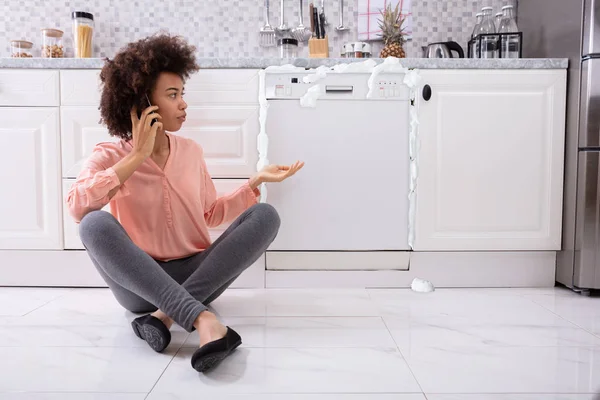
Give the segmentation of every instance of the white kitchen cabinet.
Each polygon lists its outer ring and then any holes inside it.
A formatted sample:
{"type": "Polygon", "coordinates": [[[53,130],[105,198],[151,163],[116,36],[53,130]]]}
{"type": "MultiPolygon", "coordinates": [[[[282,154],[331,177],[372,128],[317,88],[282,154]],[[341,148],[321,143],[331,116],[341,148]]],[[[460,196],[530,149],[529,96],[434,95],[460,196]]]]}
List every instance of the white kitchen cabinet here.
{"type": "Polygon", "coordinates": [[[250,105],[232,105],[196,106],[190,105],[187,111],[187,119],[182,129],[175,134],[190,138],[201,144],[204,150],[204,155],[210,175],[215,178],[247,178],[255,173],[258,159],[257,142],[257,136],[259,131],[258,112],[258,106],[250,105]]]}
{"type": "Polygon", "coordinates": [[[185,98],[189,105],[240,104],[253,104],[258,105],[258,74],[259,70],[253,69],[201,69],[190,77],[184,84],[186,93],[185,98]]]}
{"type": "Polygon", "coordinates": [[[55,70],[26,70],[22,69],[10,70],[4,70],[0,69],[0,106],[31,107],[57,107],[59,104],[59,72],[55,70]]]}
{"type": "MultiPolygon", "coordinates": [[[[64,247],[65,250],[70,250],[85,249],[79,237],[79,226],[73,219],[69,213],[67,207],[65,200],[69,190],[76,179],[63,179],[62,184],[62,195],[61,202],[63,210],[62,213],[63,217],[64,247]]],[[[110,212],[110,206],[108,203],[102,210],[110,212]]]]}
{"type": "MultiPolygon", "coordinates": [[[[258,126],[258,106],[232,106],[218,105],[216,106],[190,106],[187,111],[187,120],[182,129],[174,134],[190,138],[199,143],[204,148],[204,155],[210,175],[215,178],[247,178],[255,173],[258,159],[257,144],[258,126]]],[[[100,114],[96,107],[84,106],[61,106],[62,173],[64,178],[76,178],[80,172],[82,164],[89,156],[97,143],[120,140],[109,135],[107,129],[99,124],[100,114]]]]}
{"type": "MultiPolygon", "coordinates": [[[[63,179],[62,194],[63,219],[64,241],[64,248],[68,250],[85,249],[79,237],[78,226],[69,214],[64,200],[75,179],[63,179]]],[[[220,196],[231,193],[244,184],[247,180],[219,179],[215,179],[214,181],[218,196],[220,196]]],[[[209,233],[212,241],[216,240],[227,228],[231,224],[227,223],[217,227],[209,229],[209,233]]],[[[102,209],[110,213],[110,205],[108,204],[102,209]]]]}
{"type": "Polygon", "coordinates": [[[92,152],[95,145],[101,142],[116,141],[120,139],[109,135],[105,126],[99,124],[100,113],[97,107],[81,106],[63,106],[61,109],[61,136],[62,158],[62,178],[75,178],[79,175],[82,165],[92,152]]]}
{"type": "MultiPolygon", "coordinates": [[[[195,74],[185,83],[186,99],[188,105],[187,120],[182,129],[174,134],[190,138],[202,145],[209,172],[214,178],[247,178],[255,173],[258,159],[257,143],[256,139],[259,131],[258,112],[258,72],[254,70],[202,70],[195,74]]],[[[118,140],[108,135],[107,128],[100,124],[98,70],[61,70],[61,124],[63,177],[77,177],[82,163],[90,154],[97,142],[118,140]]]]}
{"type": "Polygon", "coordinates": [[[511,70],[430,70],[421,72],[423,78],[418,96],[420,152],[419,150],[414,251],[519,250],[560,250],[561,228],[565,123],[566,70],[537,70],[533,71],[511,70]],[[423,89],[427,84],[431,89],[431,98],[426,102],[423,89]]]}
{"type": "Polygon", "coordinates": [[[94,69],[89,70],[60,70],[60,97],[62,106],[76,106],[89,105],[99,107],[101,93],[100,86],[100,70],[94,69]]]}
{"type": "Polygon", "coordinates": [[[2,202],[0,209],[0,249],[63,249],[60,195],[60,172],[59,113],[58,108],[18,107],[0,107],[0,141],[7,146],[0,161],[0,185],[3,189],[2,202]]]}
{"type": "MultiPolygon", "coordinates": [[[[189,77],[188,81],[184,83],[186,95],[184,99],[191,105],[210,104],[258,104],[258,70],[250,69],[203,69],[189,77]]],[[[99,78],[100,70],[94,69],[90,70],[60,70],[60,89],[61,105],[98,105],[100,101],[101,89],[101,83],[99,78]]]]}

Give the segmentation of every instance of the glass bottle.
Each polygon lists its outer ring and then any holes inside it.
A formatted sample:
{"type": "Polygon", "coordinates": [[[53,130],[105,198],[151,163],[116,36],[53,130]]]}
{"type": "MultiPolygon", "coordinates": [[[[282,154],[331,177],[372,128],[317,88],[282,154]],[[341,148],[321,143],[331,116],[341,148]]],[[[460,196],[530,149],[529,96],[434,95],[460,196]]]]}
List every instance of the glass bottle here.
{"type": "Polygon", "coordinates": [[[497,34],[492,15],[493,7],[482,7],[483,19],[480,25],[478,31],[478,35],[488,35],[490,36],[483,36],[480,41],[481,45],[480,53],[482,58],[498,58],[498,36],[488,34],[497,34]]]}
{"type": "Polygon", "coordinates": [[[477,13],[476,16],[476,24],[471,35],[471,39],[473,39],[471,46],[471,58],[478,58],[478,42],[474,39],[477,37],[479,28],[481,23],[483,19],[483,13],[477,13]]]}
{"type": "MultiPolygon", "coordinates": [[[[520,58],[520,50],[521,44],[519,35],[501,35],[501,54],[502,58],[520,58]]],[[[502,8],[503,12],[503,16],[500,27],[499,33],[518,33],[519,30],[514,17],[514,7],[511,5],[507,5],[502,8]]]]}

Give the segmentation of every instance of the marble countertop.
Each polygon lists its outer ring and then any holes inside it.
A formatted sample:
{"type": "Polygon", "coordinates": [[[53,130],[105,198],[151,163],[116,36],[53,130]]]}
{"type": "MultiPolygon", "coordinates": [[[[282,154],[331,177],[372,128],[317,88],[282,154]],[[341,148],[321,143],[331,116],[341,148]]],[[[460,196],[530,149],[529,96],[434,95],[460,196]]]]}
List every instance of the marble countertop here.
{"type": "MultiPolygon", "coordinates": [[[[407,58],[401,60],[401,64],[407,68],[430,69],[567,69],[569,59],[439,59],[407,58]]],[[[343,63],[361,62],[365,59],[347,59],[329,58],[325,59],[303,58],[286,59],[276,58],[197,58],[198,63],[202,69],[215,69],[219,68],[228,69],[256,69],[291,64],[298,67],[311,68],[322,66],[332,66],[343,63]]],[[[25,58],[0,58],[0,69],[16,68],[29,69],[100,69],[104,63],[104,59],[99,58],[83,59],[67,58],[63,59],[25,58]]],[[[383,59],[373,58],[376,62],[381,63],[383,59]]]]}

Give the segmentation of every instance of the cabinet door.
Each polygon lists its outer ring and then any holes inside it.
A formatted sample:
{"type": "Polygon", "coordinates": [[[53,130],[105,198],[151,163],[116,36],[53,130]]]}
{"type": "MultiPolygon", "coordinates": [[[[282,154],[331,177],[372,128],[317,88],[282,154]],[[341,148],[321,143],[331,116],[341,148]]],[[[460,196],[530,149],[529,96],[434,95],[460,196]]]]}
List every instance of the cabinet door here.
{"type": "Polygon", "coordinates": [[[62,158],[62,174],[63,178],[76,178],[78,175],[84,162],[88,158],[96,144],[101,142],[116,141],[120,139],[109,136],[108,131],[105,127],[99,124],[100,116],[99,110],[95,107],[78,107],[66,106],[61,108],[61,136],[62,158]]]}
{"type": "Polygon", "coordinates": [[[62,233],[60,195],[60,177],[59,116],[58,108],[7,108],[0,108],[0,141],[7,146],[0,160],[0,185],[3,189],[0,211],[0,249],[62,249],[62,233]]]}
{"type": "Polygon", "coordinates": [[[193,139],[203,146],[206,163],[211,176],[215,178],[247,178],[255,173],[258,159],[257,142],[257,136],[259,131],[258,112],[258,105],[238,106],[217,105],[213,106],[190,106],[187,110],[187,120],[182,129],[176,134],[193,139]]]}
{"type": "MultiPolygon", "coordinates": [[[[62,199],[63,217],[64,249],[70,250],[85,249],[79,237],[79,226],[69,214],[65,200],[69,190],[76,179],[63,179],[62,184],[62,199]]],[[[102,210],[110,212],[110,206],[108,203],[102,210]]]]}
{"type": "Polygon", "coordinates": [[[561,230],[565,118],[566,74],[563,70],[533,71],[486,71],[434,70],[422,71],[423,79],[422,85],[429,85],[432,90],[431,100],[425,101],[422,94],[418,96],[420,149],[418,169],[415,250],[560,250],[561,230]]]}

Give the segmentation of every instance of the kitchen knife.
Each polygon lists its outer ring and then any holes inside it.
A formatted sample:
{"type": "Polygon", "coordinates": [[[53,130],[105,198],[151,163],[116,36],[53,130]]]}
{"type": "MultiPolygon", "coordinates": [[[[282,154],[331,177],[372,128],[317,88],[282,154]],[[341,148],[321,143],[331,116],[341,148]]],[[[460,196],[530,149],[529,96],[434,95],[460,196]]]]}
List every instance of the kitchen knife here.
{"type": "Polygon", "coordinates": [[[314,6],[312,2],[311,2],[309,6],[309,15],[312,37],[316,37],[315,27],[314,22],[313,14],[314,6]]]}
{"type": "Polygon", "coordinates": [[[324,39],[326,35],[325,28],[325,16],[323,8],[319,16],[320,28],[321,39],[324,39]]]}
{"type": "Polygon", "coordinates": [[[319,39],[320,37],[320,25],[319,21],[318,12],[317,7],[313,8],[313,17],[315,26],[315,30],[316,38],[319,39]]]}

